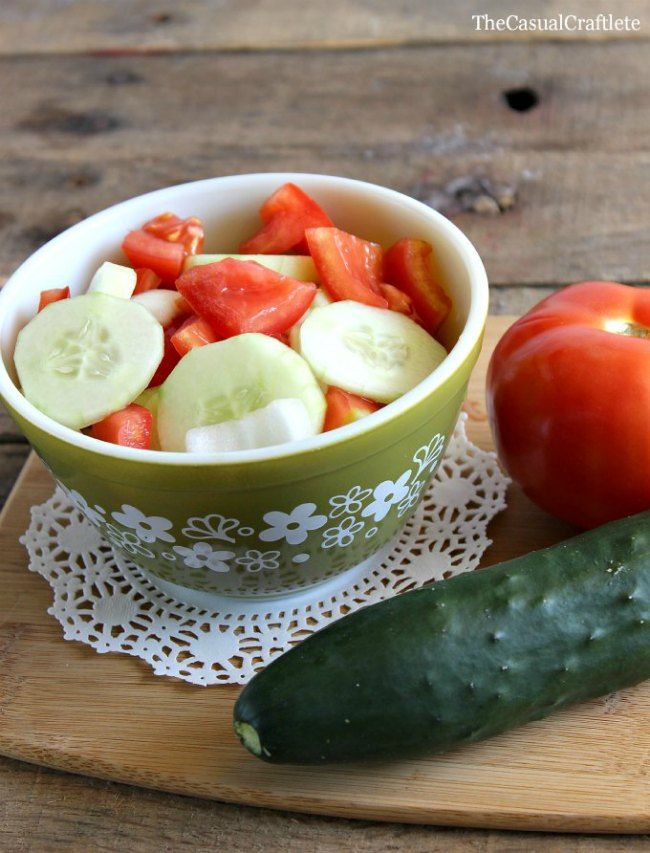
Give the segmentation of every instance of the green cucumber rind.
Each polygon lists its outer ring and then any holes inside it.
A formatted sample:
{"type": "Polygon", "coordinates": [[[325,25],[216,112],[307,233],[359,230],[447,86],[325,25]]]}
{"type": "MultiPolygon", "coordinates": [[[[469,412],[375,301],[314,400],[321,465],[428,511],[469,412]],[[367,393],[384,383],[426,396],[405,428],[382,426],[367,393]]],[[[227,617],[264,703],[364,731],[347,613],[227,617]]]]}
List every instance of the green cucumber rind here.
{"type": "Polygon", "coordinates": [[[479,572],[470,572],[367,608],[334,623],[276,660],[250,682],[238,699],[234,712],[235,723],[252,727],[259,738],[261,759],[276,763],[319,764],[443,752],[542,717],[562,707],[627,687],[650,677],[650,511],[597,528],[565,542],[479,572]]]}

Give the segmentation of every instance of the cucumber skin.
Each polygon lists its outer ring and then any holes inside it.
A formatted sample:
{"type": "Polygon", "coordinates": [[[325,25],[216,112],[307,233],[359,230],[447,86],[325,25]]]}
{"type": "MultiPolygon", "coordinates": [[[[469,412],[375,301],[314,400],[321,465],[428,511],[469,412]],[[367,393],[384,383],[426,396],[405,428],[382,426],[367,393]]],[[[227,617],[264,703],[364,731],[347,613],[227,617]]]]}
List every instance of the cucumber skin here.
{"type": "Polygon", "coordinates": [[[650,511],[590,531],[560,544],[481,571],[468,573],[369,607],[328,626],[273,662],[253,679],[240,695],[234,710],[235,723],[248,723],[259,735],[262,759],[275,763],[312,764],[401,757],[446,751],[540,718],[564,706],[618,690],[650,677],[650,511]]]}

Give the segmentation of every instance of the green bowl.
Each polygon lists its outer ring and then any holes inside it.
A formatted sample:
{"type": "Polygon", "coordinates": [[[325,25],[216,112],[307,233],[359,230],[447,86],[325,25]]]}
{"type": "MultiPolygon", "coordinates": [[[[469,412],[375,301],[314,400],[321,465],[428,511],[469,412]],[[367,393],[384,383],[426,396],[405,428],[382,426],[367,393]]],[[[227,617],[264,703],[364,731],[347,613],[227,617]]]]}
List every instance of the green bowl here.
{"type": "Polygon", "coordinates": [[[480,347],[487,314],[488,290],[485,270],[474,247],[452,223],[428,207],[395,191],[350,179],[312,174],[268,173],[217,178],[175,186],[126,201],[90,217],[50,241],[17,270],[0,293],[0,394],[15,421],[68,496],[115,548],[154,578],[177,585],[174,594],[194,600],[196,591],[229,596],[278,596],[318,584],[367,560],[394,537],[413,510],[436,469],[454,427],[480,347]],[[271,192],[288,179],[297,183],[321,203],[341,228],[387,245],[404,236],[426,239],[433,245],[438,272],[453,300],[453,309],[441,332],[451,353],[429,377],[396,402],[349,426],[289,445],[211,456],[129,449],[103,443],[56,423],[33,407],[17,389],[12,357],[17,333],[36,312],[40,290],[72,284],[72,293],[83,292],[95,268],[105,259],[120,260],[119,245],[125,233],[164,209],[204,219],[208,252],[236,251],[239,241],[256,229],[258,207],[271,192]]]}

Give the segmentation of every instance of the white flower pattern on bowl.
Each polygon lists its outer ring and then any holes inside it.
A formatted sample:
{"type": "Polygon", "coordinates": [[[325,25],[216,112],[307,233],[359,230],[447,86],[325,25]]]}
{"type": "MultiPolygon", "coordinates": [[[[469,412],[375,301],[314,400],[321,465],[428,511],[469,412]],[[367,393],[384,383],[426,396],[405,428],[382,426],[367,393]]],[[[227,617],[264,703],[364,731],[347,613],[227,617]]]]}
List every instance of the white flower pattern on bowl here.
{"type": "Polygon", "coordinates": [[[242,566],[250,573],[256,573],[263,570],[270,571],[278,569],[279,565],[280,551],[274,550],[263,552],[253,549],[249,549],[246,553],[235,560],[237,564],[242,566]]]}
{"type": "Polygon", "coordinates": [[[425,486],[425,480],[414,480],[410,485],[407,494],[398,505],[398,517],[401,517],[418,504],[423,490],[425,486]]]}
{"type": "Polygon", "coordinates": [[[363,503],[372,493],[372,489],[363,489],[358,485],[354,485],[347,493],[334,496],[330,498],[329,503],[332,508],[329,514],[330,518],[334,519],[342,515],[347,514],[353,515],[357,513],[361,510],[363,503]]]}
{"type": "Polygon", "coordinates": [[[220,551],[214,550],[207,542],[197,542],[190,548],[176,545],[173,549],[183,560],[186,567],[197,569],[204,568],[214,572],[221,573],[229,572],[230,568],[227,561],[231,559],[236,555],[231,551],[220,551]]]}
{"type": "MultiPolygon", "coordinates": [[[[308,562],[310,553],[289,554],[245,548],[244,538],[256,535],[261,542],[285,542],[289,546],[300,545],[310,538],[316,544],[310,534],[326,526],[328,522],[345,516],[338,525],[328,527],[319,535],[321,549],[328,550],[335,546],[345,548],[352,544],[359,532],[365,529],[364,537],[368,540],[379,532],[376,526],[366,527],[366,519],[380,523],[396,506],[398,519],[414,508],[423,493],[428,477],[439,460],[445,443],[445,437],[438,433],[426,444],[419,447],[412,457],[416,470],[409,468],[395,480],[386,479],[373,488],[364,488],[358,484],[328,499],[327,515],[321,513],[314,502],[301,503],[288,512],[273,509],[263,515],[264,528],[258,533],[255,527],[215,512],[187,518],[181,527],[180,540],[200,540],[187,545],[173,544],[171,549],[158,556],[172,564],[178,557],[188,568],[223,573],[230,572],[230,561],[252,573],[279,570],[283,559],[296,564],[308,562]],[[227,542],[240,548],[236,551],[214,550],[207,540],[227,542]]],[[[147,545],[157,542],[177,543],[172,521],[162,516],[148,516],[134,506],[123,504],[120,510],[109,513],[116,524],[106,522],[107,511],[99,505],[91,505],[79,492],[62,487],[76,507],[95,524],[110,542],[131,555],[152,559],[157,556],[147,545]]]]}
{"type": "Polygon", "coordinates": [[[439,433],[432,438],[428,444],[421,447],[414,453],[413,460],[417,467],[417,475],[418,479],[427,473],[432,473],[441,456],[445,443],[445,436],[439,433]]]}
{"type": "Polygon", "coordinates": [[[286,540],[288,544],[295,545],[302,543],[307,539],[309,532],[320,528],[326,524],[327,516],[314,514],[317,507],[315,503],[308,502],[298,505],[289,513],[278,511],[267,512],[262,518],[269,526],[258,535],[262,541],[275,541],[286,540]]]}
{"type": "Polygon", "coordinates": [[[100,505],[89,506],[86,500],[78,491],[65,488],[59,481],[57,481],[74,504],[91,522],[97,525],[105,522],[105,517],[106,512],[100,505]]]}
{"type": "Polygon", "coordinates": [[[136,536],[143,542],[150,544],[156,541],[175,542],[174,537],[168,532],[172,526],[172,522],[161,516],[148,516],[133,506],[123,504],[120,512],[111,513],[113,519],[123,526],[134,530],[136,536]]]}
{"type": "Polygon", "coordinates": [[[364,526],[364,522],[360,521],[356,521],[355,516],[351,515],[345,517],[338,526],[330,528],[324,531],[323,536],[323,543],[322,548],[327,549],[336,546],[344,548],[352,544],[356,535],[364,526]]]}
{"type": "Polygon", "coordinates": [[[361,515],[365,518],[372,517],[376,523],[383,520],[388,514],[393,506],[400,503],[408,494],[409,488],[407,484],[410,478],[412,471],[408,468],[396,481],[386,480],[381,483],[374,489],[372,502],[363,508],[361,515]]]}
{"type": "Polygon", "coordinates": [[[102,527],[102,531],[108,540],[117,547],[121,548],[133,556],[141,556],[149,558],[154,558],[154,552],[144,546],[138,537],[134,532],[121,530],[110,523],[105,523],[102,527]]]}
{"type": "MultiPolygon", "coordinates": [[[[212,539],[229,542],[234,544],[236,540],[230,533],[236,532],[240,522],[234,518],[227,518],[218,513],[212,513],[203,517],[191,517],[187,519],[187,526],[182,529],[183,535],[190,539],[194,539],[203,540],[212,539]]],[[[243,532],[244,528],[239,531],[243,532]]]]}

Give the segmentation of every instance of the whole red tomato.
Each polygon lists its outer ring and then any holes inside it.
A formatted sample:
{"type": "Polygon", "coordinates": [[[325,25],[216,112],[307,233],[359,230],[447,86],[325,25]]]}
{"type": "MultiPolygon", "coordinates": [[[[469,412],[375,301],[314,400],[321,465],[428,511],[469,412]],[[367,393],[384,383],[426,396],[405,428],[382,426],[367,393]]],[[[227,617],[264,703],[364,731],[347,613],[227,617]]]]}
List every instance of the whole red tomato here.
{"type": "Polygon", "coordinates": [[[572,285],[550,296],[511,326],[497,346],[489,366],[487,387],[488,409],[498,454],[509,474],[535,503],[556,516],[586,529],[650,508],[650,289],[597,281],[572,285]]]}

